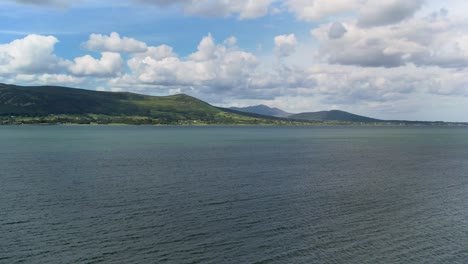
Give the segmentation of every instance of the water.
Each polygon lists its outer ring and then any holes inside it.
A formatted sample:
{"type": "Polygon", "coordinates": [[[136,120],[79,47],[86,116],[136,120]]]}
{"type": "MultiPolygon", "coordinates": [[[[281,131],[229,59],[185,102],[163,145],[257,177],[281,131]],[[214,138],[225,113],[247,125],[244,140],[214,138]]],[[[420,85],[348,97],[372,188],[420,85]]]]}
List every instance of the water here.
{"type": "Polygon", "coordinates": [[[381,127],[278,128],[264,127],[93,127],[89,126],[17,127],[0,127],[0,263],[468,263],[468,129],[440,127],[385,128],[381,127]]]}

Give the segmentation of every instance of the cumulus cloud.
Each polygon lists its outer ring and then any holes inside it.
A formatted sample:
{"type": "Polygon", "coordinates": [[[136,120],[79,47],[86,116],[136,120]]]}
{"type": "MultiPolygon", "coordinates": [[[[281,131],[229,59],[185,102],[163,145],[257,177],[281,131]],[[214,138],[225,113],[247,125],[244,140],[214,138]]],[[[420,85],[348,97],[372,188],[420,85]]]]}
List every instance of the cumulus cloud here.
{"type": "Polygon", "coordinates": [[[211,60],[215,58],[217,54],[216,55],[217,49],[213,38],[210,33],[208,36],[204,37],[199,44],[196,52],[190,55],[190,59],[197,61],[202,61],[211,60]]]}
{"type": "Polygon", "coordinates": [[[132,38],[124,37],[120,37],[119,33],[113,32],[108,36],[107,35],[95,34],[91,34],[88,41],[82,44],[84,47],[90,50],[97,51],[120,52],[132,53],[139,52],[143,52],[147,50],[147,46],[145,43],[132,38]]]}
{"type": "Polygon", "coordinates": [[[65,7],[72,3],[72,1],[70,0],[10,0],[11,2],[15,2],[21,4],[33,5],[40,6],[48,6],[61,7],[65,7]]]}
{"type": "Polygon", "coordinates": [[[230,37],[224,41],[224,44],[228,46],[235,46],[237,43],[237,39],[233,36],[230,37]]]}
{"type": "Polygon", "coordinates": [[[256,57],[252,54],[235,49],[229,49],[223,45],[216,45],[214,40],[210,34],[201,40],[197,50],[185,59],[180,58],[174,55],[168,46],[151,47],[150,50],[164,52],[149,52],[145,54],[138,54],[129,60],[128,64],[131,71],[132,76],[140,82],[148,84],[174,86],[207,86],[211,85],[228,86],[235,86],[235,84],[243,81],[242,77],[248,75],[256,66],[258,62],[256,57]]]}
{"type": "Polygon", "coordinates": [[[172,5],[179,5],[183,7],[185,13],[198,16],[221,17],[236,15],[241,19],[250,19],[260,17],[268,14],[270,5],[275,1],[273,0],[225,0],[221,1],[205,0],[177,0],[173,1],[165,0],[137,0],[137,2],[156,5],[159,6],[164,7],[172,5]]]}
{"type": "Polygon", "coordinates": [[[467,68],[462,70],[448,70],[443,74],[439,73],[435,73],[428,77],[432,84],[427,86],[428,92],[434,94],[438,95],[451,96],[458,96],[468,97],[468,89],[466,84],[468,83],[468,72],[467,68]]]}
{"type": "Polygon", "coordinates": [[[35,77],[36,81],[35,82],[39,84],[46,85],[78,85],[86,81],[82,78],[66,74],[43,74],[41,75],[36,75],[35,77]]]}
{"type": "Polygon", "coordinates": [[[294,34],[290,34],[288,35],[280,35],[275,37],[274,39],[276,52],[279,57],[287,57],[291,55],[296,51],[296,47],[298,44],[297,40],[294,34]]]}
{"type": "Polygon", "coordinates": [[[248,19],[255,18],[266,15],[268,12],[269,5],[274,1],[270,0],[233,0],[221,1],[201,0],[199,1],[191,1],[190,5],[185,5],[185,11],[190,14],[198,15],[211,16],[229,16],[234,14],[238,14],[239,18],[244,19],[248,19]]]}
{"type": "MultiPolygon", "coordinates": [[[[395,115],[407,116],[409,112],[414,111],[425,104],[415,104],[421,96],[439,95],[448,96],[468,96],[466,85],[468,75],[466,70],[445,69],[433,66],[421,67],[410,65],[392,68],[377,67],[373,68],[363,68],[359,66],[347,65],[322,64],[318,63],[306,68],[302,67],[286,67],[277,72],[278,77],[284,85],[284,89],[272,89],[271,93],[276,96],[272,97],[257,97],[256,104],[261,103],[257,100],[275,101],[279,106],[289,104],[289,109],[294,112],[294,108],[302,111],[323,110],[329,107],[347,110],[356,109],[365,113],[372,110],[372,116],[378,111],[380,115],[395,119],[395,115]]],[[[268,79],[269,82],[275,83],[274,79],[268,79]]]]}
{"type": "Polygon", "coordinates": [[[397,101],[403,99],[409,94],[417,91],[421,84],[424,80],[422,76],[423,71],[419,71],[416,67],[412,66],[391,69],[375,68],[371,68],[364,71],[357,66],[330,65],[328,64],[318,64],[313,66],[310,70],[317,80],[317,94],[322,95],[326,104],[346,104],[348,105],[372,102],[378,102],[397,101]]]}
{"type": "Polygon", "coordinates": [[[134,0],[134,2],[141,3],[150,4],[164,7],[167,6],[175,4],[187,4],[191,2],[193,0],[134,0]]]}
{"type": "Polygon", "coordinates": [[[332,39],[338,39],[344,36],[344,35],[347,31],[343,24],[338,22],[334,22],[330,27],[329,34],[328,32],[328,37],[332,39]]]}
{"type": "Polygon", "coordinates": [[[397,23],[405,19],[412,17],[416,11],[422,7],[424,0],[388,0],[384,1],[368,1],[363,7],[360,12],[358,20],[358,25],[366,27],[373,26],[379,26],[392,24],[397,23]]]}
{"type": "Polygon", "coordinates": [[[12,77],[11,80],[12,83],[30,83],[36,85],[49,85],[70,86],[75,86],[83,84],[85,82],[85,78],[74,76],[67,74],[49,74],[18,74],[12,77]]]}
{"type": "Polygon", "coordinates": [[[337,0],[333,1],[327,0],[287,0],[286,4],[290,12],[294,13],[297,17],[299,19],[307,21],[318,21],[328,17],[343,13],[352,11],[359,7],[363,2],[362,0],[337,0]]]}
{"type": "Polygon", "coordinates": [[[73,64],[69,66],[69,71],[75,75],[82,76],[102,76],[106,77],[119,75],[123,70],[124,63],[119,53],[105,52],[101,52],[102,56],[101,59],[96,59],[89,55],[86,55],[82,57],[75,58],[73,64]]]}
{"type": "MultiPolygon", "coordinates": [[[[306,70],[317,82],[314,89],[308,89],[300,92],[298,96],[302,101],[312,98],[319,104],[326,106],[336,105],[340,109],[357,109],[361,111],[375,114],[376,111],[388,118],[396,118],[395,115],[400,115],[406,118],[411,112],[416,111],[421,107],[427,107],[428,102],[421,102],[420,98],[426,98],[432,96],[459,97],[468,97],[468,89],[466,89],[467,71],[463,70],[446,69],[433,66],[421,67],[414,65],[409,65],[393,68],[363,68],[358,66],[344,65],[317,64],[306,70]]],[[[306,109],[315,106],[301,106],[306,109]]]]}
{"type": "Polygon", "coordinates": [[[324,60],[334,64],[355,65],[367,67],[397,67],[412,63],[419,65],[430,65],[442,67],[464,67],[468,65],[467,31],[463,21],[445,18],[435,18],[431,16],[425,17],[413,18],[402,24],[367,28],[362,28],[353,20],[345,24],[347,32],[340,38],[330,38],[330,24],[324,24],[311,31],[313,36],[317,39],[320,45],[319,55],[324,60]]]}
{"type": "Polygon", "coordinates": [[[148,47],[147,51],[142,53],[138,53],[133,55],[135,59],[136,58],[143,59],[147,57],[152,58],[158,60],[160,60],[171,57],[176,57],[177,55],[173,52],[173,48],[169,46],[165,45],[161,45],[156,47],[152,46],[148,47]]]}
{"type": "MultiPolygon", "coordinates": [[[[226,97],[228,101],[237,98],[256,98],[271,99],[281,94],[290,92],[297,88],[309,88],[315,85],[314,79],[303,70],[298,68],[282,65],[276,69],[262,67],[260,59],[253,54],[242,50],[236,45],[235,38],[231,37],[220,43],[216,42],[212,35],[204,36],[195,51],[186,57],[180,57],[172,52],[172,48],[168,46],[149,47],[147,52],[134,54],[128,61],[129,71],[125,74],[109,81],[109,87],[140,89],[155,89],[169,93],[175,91],[190,93],[215,102],[221,101],[226,97]]],[[[280,44],[295,42],[295,35],[284,35],[285,42],[280,44]]],[[[284,50],[285,54],[292,51],[284,50]]]]}
{"type": "MultiPolygon", "coordinates": [[[[272,4],[276,0],[225,0],[221,1],[205,0],[122,0],[116,2],[128,5],[132,5],[136,3],[152,5],[162,8],[166,8],[172,6],[178,6],[188,15],[208,17],[223,17],[236,16],[240,19],[251,19],[260,17],[269,14],[272,4]]],[[[7,1],[29,5],[41,6],[60,7],[58,8],[68,7],[72,5],[87,4],[93,3],[93,1],[87,0],[76,1],[68,0],[9,0],[7,1]]],[[[112,5],[116,1],[108,1],[107,5],[112,5]]]]}
{"type": "Polygon", "coordinates": [[[358,25],[366,27],[394,24],[411,17],[423,6],[425,0],[416,0],[412,1],[404,0],[337,0],[333,1],[325,0],[287,0],[287,6],[290,12],[294,13],[298,19],[309,21],[320,21],[333,16],[348,14],[358,13],[358,25]]]}
{"type": "Polygon", "coordinates": [[[317,81],[314,75],[306,68],[301,67],[297,66],[289,66],[282,64],[276,73],[281,78],[277,81],[282,87],[287,89],[283,94],[293,94],[298,92],[303,95],[314,92],[314,89],[317,85],[317,81]]]}
{"type": "Polygon", "coordinates": [[[15,40],[7,44],[0,45],[0,74],[13,73],[54,73],[69,64],[69,62],[56,56],[53,52],[56,44],[59,42],[58,39],[52,36],[46,36],[36,35],[32,34],[20,39],[15,40]]]}

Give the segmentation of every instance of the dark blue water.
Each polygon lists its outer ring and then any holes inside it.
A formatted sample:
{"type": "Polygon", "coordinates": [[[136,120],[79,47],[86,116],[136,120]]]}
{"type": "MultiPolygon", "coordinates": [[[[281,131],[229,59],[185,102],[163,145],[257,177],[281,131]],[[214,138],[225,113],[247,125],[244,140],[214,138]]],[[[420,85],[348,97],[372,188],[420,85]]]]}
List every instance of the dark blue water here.
{"type": "Polygon", "coordinates": [[[0,127],[0,263],[468,263],[468,129],[440,127],[385,128],[381,127],[280,128],[264,127],[90,127],[86,126],[20,127],[0,127]]]}

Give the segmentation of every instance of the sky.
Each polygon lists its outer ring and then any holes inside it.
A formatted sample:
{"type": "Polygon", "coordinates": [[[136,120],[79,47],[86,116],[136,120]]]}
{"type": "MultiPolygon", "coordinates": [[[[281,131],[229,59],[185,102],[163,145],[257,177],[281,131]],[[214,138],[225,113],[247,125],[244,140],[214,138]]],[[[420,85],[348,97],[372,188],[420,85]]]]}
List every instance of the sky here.
{"type": "Polygon", "coordinates": [[[468,2],[464,0],[167,0],[1,0],[0,8],[0,82],[21,85],[58,85],[102,91],[127,91],[152,95],[188,94],[218,106],[245,106],[263,104],[293,113],[337,109],[381,119],[449,121],[468,121],[468,2]]]}

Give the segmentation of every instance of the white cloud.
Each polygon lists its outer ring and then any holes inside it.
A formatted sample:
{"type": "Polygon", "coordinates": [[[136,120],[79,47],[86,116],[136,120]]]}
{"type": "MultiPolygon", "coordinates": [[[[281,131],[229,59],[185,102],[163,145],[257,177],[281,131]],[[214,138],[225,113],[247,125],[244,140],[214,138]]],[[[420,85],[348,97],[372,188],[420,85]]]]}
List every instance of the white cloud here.
{"type": "Polygon", "coordinates": [[[100,1],[82,0],[77,1],[69,0],[8,0],[8,1],[20,4],[48,7],[66,8],[76,6],[87,6],[91,5],[112,6],[118,5],[129,6],[139,3],[151,5],[154,5],[161,8],[166,8],[172,6],[177,6],[181,8],[185,14],[194,16],[211,17],[226,17],[235,16],[241,19],[252,19],[267,15],[271,12],[275,12],[276,8],[271,8],[271,4],[278,0],[221,0],[223,1],[213,0],[126,0],[104,1],[101,3],[95,3],[100,1]]]}
{"type": "Polygon", "coordinates": [[[224,44],[228,46],[235,46],[237,43],[237,39],[233,36],[230,37],[224,41],[224,44]]]}
{"type": "MultiPolygon", "coordinates": [[[[165,46],[149,47],[149,50],[163,50],[167,52],[151,52],[135,54],[128,62],[129,73],[111,80],[108,86],[115,87],[149,89],[159,89],[166,92],[178,90],[200,96],[204,98],[210,97],[214,101],[236,98],[272,98],[293,88],[300,87],[312,87],[315,83],[313,79],[300,69],[283,66],[276,69],[261,66],[259,59],[253,54],[242,50],[235,45],[234,38],[230,37],[221,44],[217,43],[209,33],[200,42],[196,51],[185,58],[180,57],[172,53],[172,48],[165,46]]],[[[284,36],[284,42],[280,41],[281,44],[294,44],[295,40],[294,35],[284,36]]],[[[292,52],[290,48],[282,52],[292,52]]]]}
{"type": "Polygon", "coordinates": [[[100,60],[96,59],[89,55],[86,55],[82,57],[75,58],[73,64],[69,66],[69,71],[75,75],[82,76],[115,76],[120,74],[123,70],[124,62],[121,57],[119,53],[106,52],[101,53],[102,56],[100,60]]]}
{"type": "Polygon", "coordinates": [[[280,35],[275,37],[274,39],[276,52],[279,57],[287,57],[291,55],[296,51],[296,47],[298,44],[298,42],[294,34],[290,34],[288,35],[280,35]]]}
{"type": "Polygon", "coordinates": [[[165,45],[161,45],[156,47],[152,46],[148,47],[147,51],[143,53],[134,54],[134,57],[141,58],[151,57],[151,58],[159,60],[166,58],[172,57],[176,57],[177,55],[173,52],[173,48],[169,46],[165,45]]]}
{"type": "Polygon", "coordinates": [[[425,0],[343,0],[287,0],[287,6],[290,12],[294,13],[298,19],[308,21],[319,21],[340,15],[351,15],[353,16],[357,14],[359,25],[367,27],[394,24],[413,16],[415,12],[422,8],[425,0]]]}
{"type": "Polygon", "coordinates": [[[248,74],[257,64],[257,58],[252,54],[240,51],[235,48],[230,49],[223,45],[216,45],[210,34],[203,38],[198,47],[197,51],[193,53],[186,59],[182,59],[172,54],[171,49],[166,46],[162,47],[151,47],[150,50],[167,50],[166,54],[162,57],[160,53],[148,53],[144,56],[138,54],[129,60],[128,64],[133,77],[137,80],[143,83],[149,84],[171,86],[202,86],[212,84],[214,85],[224,83],[224,85],[235,85],[236,82],[242,81],[241,77],[248,74]]]}
{"type": "Polygon", "coordinates": [[[155,5],[164,7],[176,4],[188,4],[193,0],[135,0],[135,2],[136,2],[155,5]]]}
{"type": "Polygon", "coordinates": [[[378,68],[371,68],[364,70],[357,66],[348,66],[321,64],[317,64],[309,69],[310,73],[317,79],[317,85],[316,94],[323,96],[325,102],[329,104],[349,104],[347,105],[375,102],[380,102],[395,101],[403,99],[409,94],[416,92],[419,87],[418,84],[422,84],[424,80],[422,73],[426,77],[426,73],[413,66],[403,67],[390,69],[378,68]]]}
{"type": "Polygon", "coordinates": [[[260,17],[268,14],[270,6],[275,0],[225,0],[221,1],[205,0],[177,0],[173,1],[163,0],[138,0],[138,2],[164,7],[172,5],[182,5],[184,12],[190,15],[214,17],[224,17],[236,15],[241,19],[250,19],[260,17]]]}
{"type": "Polygon", "coordinates": [[[373,0],[367,2],[360,10],[359,14],[358,23],[361,26],[376,26],[387,25],[397,23],[414,15],[415,12],[420,9],[425,1],[423,0],[391,0],[379,1],[373,0]]]}
{"type": "Polygon", "coordinates": [[[464,22],[446,17],[432,16],[413,18],[401,24],[367,28],[359,27],[354,19],[343,24],[347,31],[341,38],[330,38],[330,24],[324,24],[312,30],[312,34],[320,44],[319,54],[322,59],[331,63],[350,65],[356,65],[368,67],[396,67],[412,63],[419,65],[432,65],[442,67],[468,67],[468,32],[464,22]]]}
{"type": "Polygon", "coordinates": [[[65,60],[60,58],[53,54],[55,45],[58,43],[58,39],[52,36],[29,35],[24,38],[15,40],[7,44],[0,45],[0,74],[19,73],[54,73],[58,71],[69,63],[65,60]]]}
{"type": "Polygon", "coordinates": [[[65,74],[19,74],[14,77],[14,82],[27,83],[31,83],[39,85],[57,85],[72,86],[82,84],[86,79],[74,76],[65,74]]]}
{"type": "Polygon", "coordinates": [[[15,2],[21,4],[33,5],[40,6],[48,6],[61,7],[65,7],[69,6],[72,2],[71,0],[8,0],[11,2],[15,2]]]}
{"type": "Polygon", "coordinates": [[[84,82],[84,79],[78,77],[65,74],[44,74],[42,75],[38,75],[37,77],[38,83],[45,85],[76,85],[80,84],[84,82]]]}
{"type": "Polygon", "coordinates": [[[190,59],[194,60],[195,61],[202,61],[211,60],[215,58],[216,56],[217,48],[215,44],[214,40],[211,35],[212,34],[208,34],[208,36],[204,37],[199,44],[196,52],[190,55],[190,59]]]}
{"type": "Polygon", "coordinates": [[[145,43],[132,38],[124,37],[120,37],[119,33],[113,32],[109,36],[105,35],[97,34],[91,34],[87,42],[83,43],[83,46],[90,50],[97,51],[120,52],[130,53],[143,52],[147,51],[147,46],[145,43]]]}
{"type": "Polygon", "coordinates": [[[29,83],[34,81],[37,80],[37,75],[33,74],[17,74],[14,79],[22,83],[24,82],[28,82],[29,83]]]}
{"type": "Polygon", "coordinates": [[[354,11],[366,1],[364,0],[336,0],[332,1],[328,0],[287,0],[287,6],[290,12],[294,13],[298,19],[308,21],[318,21],[326,18],[332,16],[348,12],[354,11]]]}
{"type": "Polygon", "coordinates": [[[121,88],[110,88],[110,91],[113,92],[124,92],[125,90],[121,88]]]}

